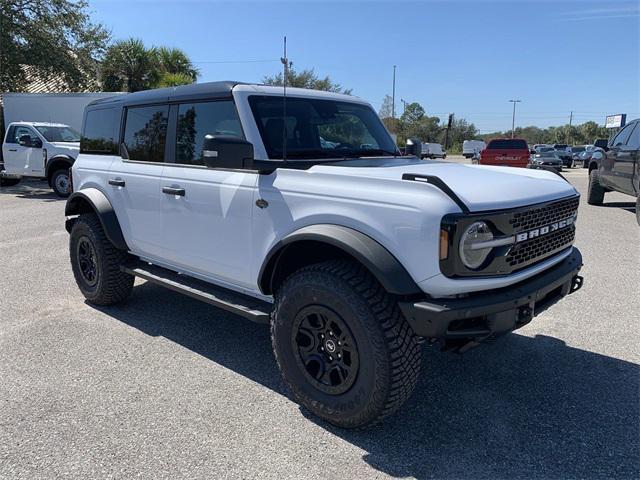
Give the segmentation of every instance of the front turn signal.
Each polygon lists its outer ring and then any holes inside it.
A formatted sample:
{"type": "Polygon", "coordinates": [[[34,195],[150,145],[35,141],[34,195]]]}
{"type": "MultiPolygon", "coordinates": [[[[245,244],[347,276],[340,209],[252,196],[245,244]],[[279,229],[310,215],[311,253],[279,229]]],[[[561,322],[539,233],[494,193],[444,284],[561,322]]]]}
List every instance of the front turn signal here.
{"type": "Polygon", "coordinates": [[[439,256],[440,260],[444,260],[444,259],[448,258],[449,248],[449,234],[447,230],[441,229],[440,233],[439,242],[439,256]]]}

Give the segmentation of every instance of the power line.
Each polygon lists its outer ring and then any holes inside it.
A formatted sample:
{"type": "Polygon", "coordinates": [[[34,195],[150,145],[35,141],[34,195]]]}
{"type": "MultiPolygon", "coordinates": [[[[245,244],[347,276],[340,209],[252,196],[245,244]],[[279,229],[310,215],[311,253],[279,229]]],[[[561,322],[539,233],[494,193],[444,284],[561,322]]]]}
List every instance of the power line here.
{"type": "Polygon", "coordinates": [[[280,59],[273,59],[269,60],[239,60],[217,61],[195,61],[191,63],[198,64],[232,64],[255,63],[263,63],[280,62],[280,59]]]}

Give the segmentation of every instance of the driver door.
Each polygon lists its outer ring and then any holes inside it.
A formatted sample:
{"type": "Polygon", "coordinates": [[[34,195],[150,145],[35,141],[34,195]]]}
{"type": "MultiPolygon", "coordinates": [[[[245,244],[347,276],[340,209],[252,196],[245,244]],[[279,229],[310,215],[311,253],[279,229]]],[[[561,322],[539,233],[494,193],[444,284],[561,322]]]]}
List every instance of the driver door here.
{"type": "Polygon", "coordinates": [[[40,138],[30,126],[18,125],[13,127],[7,138],[7,148],[3,150],[5,165],[5,169],[8,174],[12,174],[24,176],[44,176],[44,161],[42,148],[38,148],[20,145],[19,140],[22,136],[27,135],[33,140],[40,138]]]}

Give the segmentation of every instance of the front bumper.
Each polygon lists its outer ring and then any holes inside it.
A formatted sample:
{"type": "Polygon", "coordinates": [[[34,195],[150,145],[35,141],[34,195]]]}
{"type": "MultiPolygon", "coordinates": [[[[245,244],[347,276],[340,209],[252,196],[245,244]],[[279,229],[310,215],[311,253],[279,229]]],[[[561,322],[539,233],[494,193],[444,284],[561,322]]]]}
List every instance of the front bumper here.
{"type": "Polygon", "coordinates": [[[574,247],[572,253],[560,263],[537,275],[513,286],[487,292],[478,292],[462,298],[432,299],[416,301],[400,301],[399,305],[404,315],[416,334],[425,338],[452,340],[461,339],[470,339],[478,342],[519,328],[530,322],[536,314],[553,304],[566,295],[577,291],[582,285],[582,278],[578,274],[582,264],[582,257],[578,249],[574,247]]]}

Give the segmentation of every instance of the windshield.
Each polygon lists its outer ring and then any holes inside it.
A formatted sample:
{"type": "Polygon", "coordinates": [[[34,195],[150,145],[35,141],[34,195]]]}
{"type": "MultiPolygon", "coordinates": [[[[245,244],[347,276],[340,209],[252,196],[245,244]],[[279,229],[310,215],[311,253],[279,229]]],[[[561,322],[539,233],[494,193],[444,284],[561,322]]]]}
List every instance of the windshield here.
{"type": "Polygon", "coordinates": [[[80,133],[76,131],[70,127],[64,126],[35,126],[36,129],[44,136],[47,141],[52,142],[80,142],[80,133]]]}
{"type": "MultiPolygon", "coordinates": [[[[310,98],[288,97],[286,101],[286,157],[292,159],[353,158],[370,156],[393,155],[397,153],[395,144],[376,114],[369,106],[355,103],[310,98]]],[[[283,158],[284,123],[283,118],[283,96],[250,96],[249,101],[253,114],[259,129],[269,158],[274,159],[283,158]]]]}
{"type": "Polygon", "coordinates": [[[585,151],[585,147],[572,147],[572,152],[576,153],[585,151]]]}
{"type": "Polygon", "coordinates": [[[539,157],[546,157],[544,158],[552,157],[556,157],[556,153],[553,151],[543,151],[538,154],[539,157]]]}
{"type": "Polygon", "coordinates": [[[544,152],[550,152],[554,151],[553,147],[541,147],[537,150],[541,153],[544,152]]]}

